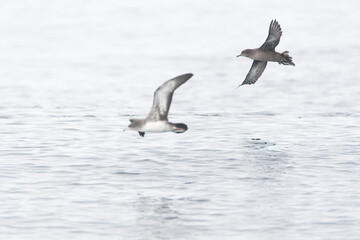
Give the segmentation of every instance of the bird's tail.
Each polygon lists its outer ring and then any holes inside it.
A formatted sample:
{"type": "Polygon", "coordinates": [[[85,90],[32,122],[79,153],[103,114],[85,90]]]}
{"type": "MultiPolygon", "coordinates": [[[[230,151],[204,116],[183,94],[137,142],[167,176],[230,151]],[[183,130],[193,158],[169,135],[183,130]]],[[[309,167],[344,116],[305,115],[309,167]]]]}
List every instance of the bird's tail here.
{"type": "Polygon", "coordinates": [[[285,65],[290,65],[295,66],[295,65],[292,61],[292,57],[287,54],[290,52],[286,51],[283,51],[285,52],[281,53],[281,55],[283,58],[284,59],[280,62],[277,63],[285,65]]]}

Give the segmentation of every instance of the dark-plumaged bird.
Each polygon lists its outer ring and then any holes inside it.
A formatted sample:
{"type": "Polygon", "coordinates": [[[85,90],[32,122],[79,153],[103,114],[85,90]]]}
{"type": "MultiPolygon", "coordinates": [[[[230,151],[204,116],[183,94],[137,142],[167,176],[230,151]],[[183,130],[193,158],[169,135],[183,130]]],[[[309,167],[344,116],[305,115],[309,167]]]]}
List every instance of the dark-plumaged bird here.
{"type": "Polygon", "coordinates": [[[168,121],[168,117],[169,109],[171,104],[174,91],[180,86],[193,76],[193,74],[189,73],[188,74],[184,74],[169,80],[164,83],[155,91],[153,100],[153,104],[150,112],[145,119],[130,119],[131,124],[124,130],[129,130],[138,131],[140,136],[144,137],[145,132],[168,132],[181,133],[185,132],[188,128],[186,124],[182,123],[172,123],[168,121]]]}
{"type": "Polygon", "coordinates": [[[250,58],[254,60],[250,70],[242,84],[239,87],[245,84],[254,84],[259,78],[264,71],[266,67],[268,61],[273,62],[278,62],[279,64],[296,66],[292,61],[292,57],[288,56],[289,51],[285,51],[282,53],[275,52],[275,48],[279,43],[282,32],[281,28],[279,24],[276,20],[272,20],[270,24],[268,36],[266,40],[260,48],[243,50],[237,57],[242,56],[250,58]]]}

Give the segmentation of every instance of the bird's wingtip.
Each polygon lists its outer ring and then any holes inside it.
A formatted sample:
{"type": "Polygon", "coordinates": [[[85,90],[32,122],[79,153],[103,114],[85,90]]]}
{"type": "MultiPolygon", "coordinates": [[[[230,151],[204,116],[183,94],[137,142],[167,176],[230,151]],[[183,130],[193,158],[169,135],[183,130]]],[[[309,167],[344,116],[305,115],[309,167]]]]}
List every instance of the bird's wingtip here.
{"type": "Polygon", "coordinates": [[[188,79],[194,76],[194,74],[192,73],[186,73],[179,76],[180,78],[180,76],[184,77],[188,78],[188,79]]]}

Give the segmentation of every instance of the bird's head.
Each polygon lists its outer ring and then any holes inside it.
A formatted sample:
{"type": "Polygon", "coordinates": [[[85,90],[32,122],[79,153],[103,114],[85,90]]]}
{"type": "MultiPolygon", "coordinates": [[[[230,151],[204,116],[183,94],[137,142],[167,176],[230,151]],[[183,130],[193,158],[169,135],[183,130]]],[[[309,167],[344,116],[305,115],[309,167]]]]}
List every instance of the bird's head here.
{"type": "Polygon", "coordinates": [[[173,126],[173,132],[176,133],[182,133],[186,131],[187,131],[188,128],[186,124],[182,123],[174,123],[173,126]]]}
{"type": "Polygon", "coordinates": [[[136,130],[138,127],[140,123],[140,120],[138,119],[130,119],[130,123],[126,129],[123,130],[136,130]]]}
{"type": "Polygon", "coordinates": [[[253,49],[246,49],[242,51],[240,55],[237,55],[237,57],[243,56],[246,57],[250,57],[252,50],[253,49]]]}

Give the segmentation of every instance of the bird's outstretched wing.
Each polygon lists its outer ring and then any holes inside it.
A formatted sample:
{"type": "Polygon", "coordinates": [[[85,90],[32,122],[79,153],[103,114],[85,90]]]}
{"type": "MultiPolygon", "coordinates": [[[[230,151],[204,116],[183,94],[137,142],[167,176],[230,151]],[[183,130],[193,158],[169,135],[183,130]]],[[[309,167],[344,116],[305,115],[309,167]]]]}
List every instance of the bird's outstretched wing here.
{"type": "Polygon", "coordinates": [[[272,20],[270,24],[268,36],[266,40],[260,48],[262,50],[266,50],[264,51],[272,50],[272,52],[279,43],[282,32],[281,28],[279,24],[276,20],[272,20]]]}
{"type": "Polygon", "coordinates": [[[238,86],[240,86],[246,84],[254,84],[262,74],[264,71],[266,67],[267,63],[266,61],[260,61],[254,60],[253,64],[252,64],[251,68],[242,84],[238,86]]]}
{"type": "Polygon", "coordinates": [[[174,78],[167,81],[163,84],[155,91],[154,95],[153,104],[150,112],[147,117],[147,119],[158,120],[167,120],[167,118],[172,99],[173,94],[175,90],[193,76],[194,75],[190,73],[188,74],[184,74],[174,78]]]}

